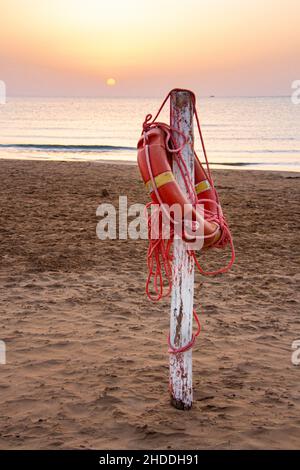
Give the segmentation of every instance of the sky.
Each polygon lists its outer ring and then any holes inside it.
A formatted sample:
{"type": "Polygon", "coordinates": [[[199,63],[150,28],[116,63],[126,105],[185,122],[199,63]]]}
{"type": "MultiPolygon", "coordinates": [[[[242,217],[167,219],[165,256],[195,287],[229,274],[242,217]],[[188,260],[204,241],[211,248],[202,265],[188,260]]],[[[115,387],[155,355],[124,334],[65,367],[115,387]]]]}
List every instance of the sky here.
{"type": "Polygon", "coordinates": [[[193,89],[198,95],[235,96],[263,96],[290,95],[292,81],[300,78],[300,0],[100,0],[0,0],[0,80],[5,80],[8,96],[160,96],[173,87],[185,87],[193,89]]]}

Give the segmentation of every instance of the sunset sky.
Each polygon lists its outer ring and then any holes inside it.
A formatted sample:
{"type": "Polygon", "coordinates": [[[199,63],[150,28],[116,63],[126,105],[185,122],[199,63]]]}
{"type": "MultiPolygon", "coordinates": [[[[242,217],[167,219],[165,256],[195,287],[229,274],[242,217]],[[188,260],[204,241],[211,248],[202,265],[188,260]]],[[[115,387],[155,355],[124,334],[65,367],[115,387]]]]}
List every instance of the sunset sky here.
{"type": "Polygon", "coordinates": [[[0,0],[0,79],[6,82],[8,95],[69,96],[158,96],[175,86],[190,87],[201,95],[289,95],[292,81],[300,78],[300,0],[96,0],[0,0]]]}

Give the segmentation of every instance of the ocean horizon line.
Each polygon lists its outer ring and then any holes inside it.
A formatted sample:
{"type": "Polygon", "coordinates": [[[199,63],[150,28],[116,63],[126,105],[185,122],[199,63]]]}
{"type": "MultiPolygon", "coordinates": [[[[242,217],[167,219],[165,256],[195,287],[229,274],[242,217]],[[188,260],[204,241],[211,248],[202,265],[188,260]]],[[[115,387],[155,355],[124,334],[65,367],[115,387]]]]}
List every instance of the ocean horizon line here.
{"type": "MultiPolygon", "coordinates": [[[[159,99],[165,95],[161,95],[149,96],[151,95],[143,96],[128,96],[126,95],[116,96],[98,95],[100,96],[78,95],[21,95],[15,94],[17,95],[7,95],[7,100],[14,99],[79,99],[93,100],[102,99],[110,99],[114,100],[123,99],[159,99]]],[[[291,94],[285,95],[218,95],[214,94],[208,95],[195,94],[200,99],[252,99],[287,98],[291,98],[291,94]]]]}

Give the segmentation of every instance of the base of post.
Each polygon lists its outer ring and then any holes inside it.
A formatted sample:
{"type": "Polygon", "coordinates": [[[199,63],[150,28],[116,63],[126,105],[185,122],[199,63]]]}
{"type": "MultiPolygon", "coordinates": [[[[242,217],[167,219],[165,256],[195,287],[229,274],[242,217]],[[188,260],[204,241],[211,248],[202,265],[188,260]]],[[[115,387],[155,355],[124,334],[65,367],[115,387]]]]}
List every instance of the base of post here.
{"type": "Polygon", "coordinates": [[[172,396],[170,396],[170,404],[177,409],[182,410],[190,410],[192,407],[192,403],[188,405],[186,404],[181,400],[179,400],[172,396]]]}

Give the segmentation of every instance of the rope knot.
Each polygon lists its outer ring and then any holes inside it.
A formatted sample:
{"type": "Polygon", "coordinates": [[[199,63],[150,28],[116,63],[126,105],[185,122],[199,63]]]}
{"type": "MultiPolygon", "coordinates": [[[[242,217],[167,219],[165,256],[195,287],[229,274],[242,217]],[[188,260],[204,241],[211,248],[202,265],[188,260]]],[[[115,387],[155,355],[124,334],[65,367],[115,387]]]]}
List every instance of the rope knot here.
{"type": "Polygon", "coordinates": [[[145,131],[149,130],[150,126],[149,120],[150,122],[152,119],[152,114],[147,114],[145,118],[145,121],[143,123],[143,130],[145,131]]]}

